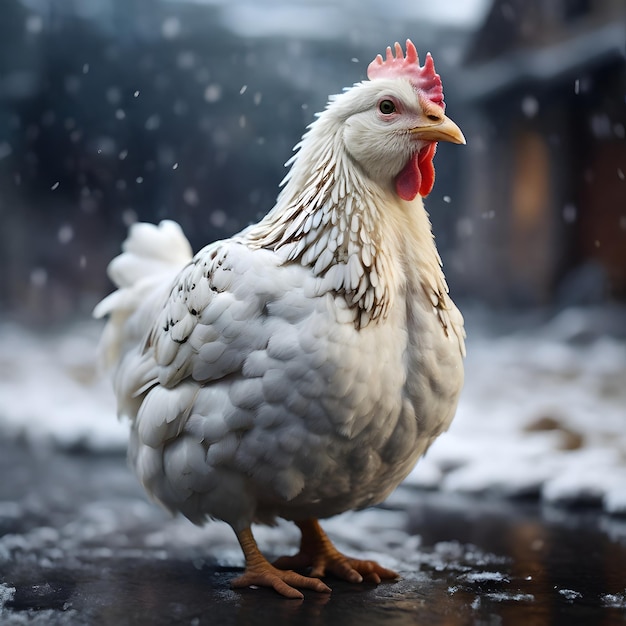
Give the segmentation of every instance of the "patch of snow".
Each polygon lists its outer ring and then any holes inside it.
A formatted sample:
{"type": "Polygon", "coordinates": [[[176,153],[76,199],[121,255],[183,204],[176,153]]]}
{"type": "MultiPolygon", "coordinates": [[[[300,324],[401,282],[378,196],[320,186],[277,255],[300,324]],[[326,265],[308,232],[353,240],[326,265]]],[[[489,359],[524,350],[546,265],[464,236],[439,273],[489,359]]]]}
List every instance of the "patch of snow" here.
{"type": "Polygon", "coordinates": [[[601,597],[602,602],[605,607],[610,608],[626,609],[626,590],[620,593],[614,594],[603,594],[601,597]]]}
{"type": "Polygon", "coordinates": [[[617,500],[616,495],[626,486],[626,466],[617,449],[604,448],[570,451],[567,462],[563,464],[558,475],[546,481],[542,492],[544,499],[550,502],[567,504],[573,502],[589,501],[587,502],[601,501],[606,505],[612,505],[613,512],[617,512],[619,501],[612,500],[611,495],[617,500]]]}
{"type": "Polygon", "coordinates": [[[616,483],[605,491],[603,499],[603,508],[609,513],[620,515],[626,515],[626,479],[622,478],[621,483],[616,483]]]}
{"type": "Polygon", "coordinates": [[[492,601],[501,602],[505,602],[509,601],[518,602],[534,602],[535,598],[532,594],[519,593],[503,592],[498,592],[494,593],[489,593],[484,595],[492,601]]]}
{"type": "Polygon", "coordinates": [[[6,604],[12,600],[16,592],[16,588],[6,584],[0,582],[0,615],[2,614],[2,610],[6,604]]]}
{"type": "MultiPolygon", "coordinates": [[[[66,624],[70,626],[77,623],[76,611],[72,610],[69,605],[65,607],[62,613],[54,609],[37,610],[37,609],[22,610],[17,612],[6,606],[13,601],[17,590],[13,587],[4,583],[0,583],[0,622],[4,625],[18,626],[22,625],[27,626],[47,626],[50,624],[66,624]]],[[[50,585],[44,584],[39,587],[39,589],[35,586],[33,590],[40,590],[44,592],[48,591],[50,585]]]]}
{"type": "Polygon", "coordinates": [[[561,589],[557,592],[567,600],[571,602],[578,599],[582,598],[582,594],[574,590],[566,589],[561,589]]]}
{"type": "Polygon", "coordinates": [[[96,451],[121,450],[127,445],[128,425],[118,422],[110,383],[106,377],[99,373],[96,358],[99,327],[92,324],[75,326],[69,333],[56,335],[36,335],[16,325],[3,325],[0,329],[0,343],[3,347],[0,357],[0,432],[14,436],[24,436],[36,443],[49,442],[64,448],[84,447],[96,451]]]}
{"type": "Polygon", "coordinates": [[[507,577],[503,574],[499,572],[487,571],[473,571],[475,572],[470,572],[461,576],[460,579],[469,582],[473,583],[482,582],[508,582],[507,577]]]}

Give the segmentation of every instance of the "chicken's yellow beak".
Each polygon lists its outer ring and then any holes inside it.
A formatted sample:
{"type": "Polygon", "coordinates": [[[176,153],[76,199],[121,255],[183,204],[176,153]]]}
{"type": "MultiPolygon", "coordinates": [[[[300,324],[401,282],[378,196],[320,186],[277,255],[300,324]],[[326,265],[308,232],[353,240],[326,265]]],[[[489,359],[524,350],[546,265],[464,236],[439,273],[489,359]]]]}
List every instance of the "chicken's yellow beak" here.
{"type": "Polygon", "coordinates": [[[428,141],[445,141],[464,145],[466,141],[462,132],[458,126],[451,119],[442,114],[437,120],[429,120],[427,124],[410,129],[410,133],[417,135],[418,138],[428,141]]]}

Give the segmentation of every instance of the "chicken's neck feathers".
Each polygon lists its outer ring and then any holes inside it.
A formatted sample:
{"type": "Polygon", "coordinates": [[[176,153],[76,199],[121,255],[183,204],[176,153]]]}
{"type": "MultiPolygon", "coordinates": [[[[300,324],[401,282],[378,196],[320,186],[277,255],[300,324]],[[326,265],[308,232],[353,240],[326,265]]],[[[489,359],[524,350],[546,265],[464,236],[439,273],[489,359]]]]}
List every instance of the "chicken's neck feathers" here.
{"type": "Polygon", "coordinates": [[[341,129],[333,126],[325,111],[309,128],[287,165],[292,165],[274,207],[260,222],[241,232],[241,237],[249,247],[273,249],[287,262],[298,262],[312,268],[314,274],[322,278],[321,289],[343,293],[349,306],[358,309],[357,324],[362,327],[373,321],[385,318],[396,294],[409,285],[422,285],[435,307],[447,296],[447,287],[432,234],[431,226],[420,196],[411,202],[402,201],[392,188],[384,189],[369,178],[347,152],[342,140],[341,129]]]}

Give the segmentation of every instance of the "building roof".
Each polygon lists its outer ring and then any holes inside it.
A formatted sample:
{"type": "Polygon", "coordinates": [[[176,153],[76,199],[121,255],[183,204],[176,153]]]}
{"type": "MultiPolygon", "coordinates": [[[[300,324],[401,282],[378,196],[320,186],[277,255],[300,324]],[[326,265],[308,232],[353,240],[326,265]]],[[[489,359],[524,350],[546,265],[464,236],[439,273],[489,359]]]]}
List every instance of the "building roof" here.
{"type": "MultiPolygon", "coordinates": [[[[592,25],[585,29],[571,30],[566,37],[557,40],[538,43],[527,43],[522,47],[514,46],[510,49],[490,55],[485,54],[484,45],[478,60],[474,60],[477,55],[472,55],[466,60],[464,69],[458,78],[459,96],[467,101],[477,101],[508,91],[526,83],[546,83],[570,78],[574,79],[579,74],[601,67],[605,64],[622,61],[626,71],[626,20],[619,20],[592,25]]],[[[477,39],[481,38],[485,29],[489,28],[492,20],[487,20],[486,25],[475,34],[477,39]]]]}

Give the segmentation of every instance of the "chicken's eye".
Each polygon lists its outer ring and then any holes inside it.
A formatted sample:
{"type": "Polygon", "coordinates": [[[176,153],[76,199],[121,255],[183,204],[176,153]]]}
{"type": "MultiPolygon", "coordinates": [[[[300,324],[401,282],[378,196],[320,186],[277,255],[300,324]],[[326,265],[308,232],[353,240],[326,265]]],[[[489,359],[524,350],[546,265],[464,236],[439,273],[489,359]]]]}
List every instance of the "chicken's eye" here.
{"type": "Polygon", "coordinates": [[[382,114],[387,115],[394,113],[396,111],[396,107],[394,103],[390,100],[386,99],[381,101],[379,105],[379,109],[382,114]]]}

